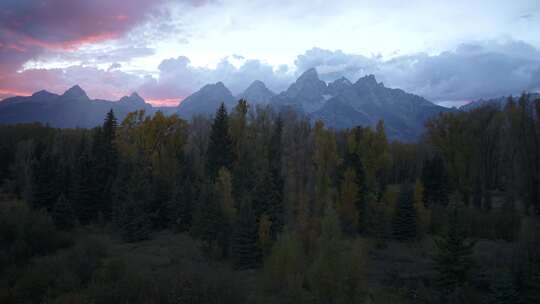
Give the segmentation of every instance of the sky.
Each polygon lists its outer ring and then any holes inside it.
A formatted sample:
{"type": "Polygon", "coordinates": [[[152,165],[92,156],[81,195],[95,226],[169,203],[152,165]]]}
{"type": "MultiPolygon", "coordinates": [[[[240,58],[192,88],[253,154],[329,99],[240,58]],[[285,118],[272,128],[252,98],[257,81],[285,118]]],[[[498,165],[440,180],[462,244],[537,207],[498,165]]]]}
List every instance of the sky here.
{"type": "Polygon", "coordinates": [[[0,0],[0,99],[16,95],[28,95],[43,89],[59,94],[77,83],[93,98],[116,99],[135,91],[154,105],[175,105],[206,84],[221,81],[235,94],[240,94],[253,80],[261,80],[273,91],[278,92],[287,88],[303,71],[315,67],[323,80],[330,81],[344,76],[354,81],[367,74],[373,74],[388,87],[400,88],[446,106],[457,105],[478,99],[540,90],[540,0],[466,0],[442,1],[422,0],[334,1],[230,0],[154,0],[0,0]]]}

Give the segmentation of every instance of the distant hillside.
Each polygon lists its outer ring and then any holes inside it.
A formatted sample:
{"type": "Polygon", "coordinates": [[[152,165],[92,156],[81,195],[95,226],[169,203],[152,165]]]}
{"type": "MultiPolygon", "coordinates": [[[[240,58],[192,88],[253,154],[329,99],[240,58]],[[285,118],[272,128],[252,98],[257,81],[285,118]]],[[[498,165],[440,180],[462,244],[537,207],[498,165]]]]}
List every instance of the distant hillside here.
{"type": "Polygon", "coordinates": [[[83,89],[76,85],[65,92],[61,95],[54,94],[44,90],[37,92],[30,96],[19,96],[6,99],[0,102],[0,123],[7,124],[16,123],[33,122],[38,121],[55,127],[64,128],[82,127],[85,128],[94,127],[102,123],[106,113],[112,109],[119,120],[123,119],[127,113],[142,109],[151,114],[159,110],[168,111],[168,109],[164,108],[153,107],[147,103],[136,93],[123,97],[117,101],[112,101],[96,99],[93,100],[89,98],[83,89]]]}
{"type": "Polygon", "coordinates": [[[235,97],[227,87],[221,82],[206,85],[182,101],[178,107],[168,108],[153,107],[147,103],[136,93],[124,97],[117,101],[91,100],[79,86],[74,86],[61,95],[40,91],[28,97],[13,97],[0,102],[0,123],[13,123],[38,121],[56,127],[94,127],[102,122],[106,112],[113,109],[118,118],[123,119],[128,112],[143,109],[150,115],[160,110],[167,114],[176,113],[182,118],[189,119],[195,115],[213,115],[223,101],[229,110],[233,107],[240,98],[246,99],[251,104],[269,105],[278,110],[284,108],[293,109],[315,120],[322,120],[327,126],[338,129],[359,126],[373,126],[380,120],[384,120],[389,138],[411,140],[417,139],[423,131],[425,121],[439,113],[453,110],[436,105],[419,96],[405,92],[399,89],[391,89],[378,82],[373,75],[362,77],[354,83],[343,77],[328,84],[320,79],[316,69],[310,69],[305,72],[283,92],[276,94],[267,88],[263,82],[255,81],[243,92],[235,97]]]}
{"type": "MultiPolygon", "coordinates": [[[[489,99],[481,99],[462,106],[458,109],[468,111],[487,105],[493,105],[501,108],[505,106],[508,101],[510,97],[512,97],[516,102],[519,98],[519,96],[507,96],[503,96],[501,97],[489,99]]],[[[540,93],[530,93],[530,97],[529,100],[532,101],[537,100],[535,99],[540,99],[540,93]]]]}

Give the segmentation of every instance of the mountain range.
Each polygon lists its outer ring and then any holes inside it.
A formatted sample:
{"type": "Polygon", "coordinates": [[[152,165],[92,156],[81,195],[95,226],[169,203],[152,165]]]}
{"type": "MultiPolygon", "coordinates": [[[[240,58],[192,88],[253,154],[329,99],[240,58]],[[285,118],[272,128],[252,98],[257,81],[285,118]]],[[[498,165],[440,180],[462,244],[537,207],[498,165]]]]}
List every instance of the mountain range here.
{"type": "Polygon", "coordinates": [[[90,99],[82,88],[77,85],[75,85],[60,95],[43,90],[37,92],[30,96],[18,96],[6,99],[0,102],[0,123],[7,124],[15,123],[38,122],[50,125],[54,127],[65,128],[80,127],[87,128],[96,126],[102,123],[106,113],[112,109],[117,117],[120,119],[124,118],[128,113],[139,109],[143,109],[150,113],[160,110],[147,103],[136,93],[123,97],[117,101],[112,101],[97,99],[90,99]]]}
{"type": "Polygon", "coordinates": [[[208,85],[185,99],[178,107],[178,113],[181,117],[188,118],[195,114],[212,114],[222,101],[229,109],[233,107],[237,99],[244,98],[251,104],[268,104],[277,109],[289,108],[307,115],[314,120],[322,120],[327,126],[338,129],[354,127],[358,125],[373,126],[380,120],[384,120],[389,137],[407,140],[414,140],[421,134],[426,120],[439,113],[453,110],[432,103],[422,97],[396,89],[387,88],[372,75],[365,76],[359,79],[354,83],[343,77],[329,83],[322,81],[315,69],[310,69],[305,72],[283,92],[276,94],[270,90],[260,81],[255,81],[242,93],[236,97],[220,82],[208,85]]]}
{"type": "MultiPolygon", "coordinates": [[[[486,105],[491,105],[495,106],[499,108],[503,108],[508,101],[510,97],[512,97],[515,102],[518,102],[519,96],[503,96],[503,97],[494,98],[488,99],[483,99],[477,100],[467,104],[461,106],[459,109],[465,111],[470,111],[486,105]]],[[[529,101],[533,101],[539,99],[540,99],[540,93],[529,93],[529,101]]]]}
{"type": "Polygon", "coordinates": [[[423,131],[425,121],[438,113],[457,110],[439,106],[419,96],[397,89],[387,88],[372,75],[368,75],[359,79],[354,83],[343,77],[329,83],[322,81],[315,69],[308,69],[284,91],[277,94],[268,89],[263,82],[256,80],[243,92],[235,97],[222,82],[206,85],[182,101],[178,107],[154,107],[146,102],[136,93],[123,97],[117,101],[90,99],[84,91],[77,85],[71,88],[61,95],[51,93],[43,90],[26,97],[19,96],[6,99],[0,102],[0,123],[41,122],[56,127],[94,127],[102,122],[106,112],[112,109],[120,121],[127,113],[143,108],[147,113],[152,114],[159,110],[169,114],[175,113],[183,118],[190,119],[194,114],[212,115],[223,101],[229,110],[235,105],[237,100],[241,98],[246,99],[251,104],[269,105],[276,109],[293,109],[315,120],[322,120],[327,126],[338,129],[354,127],[358,125],[373,126],[380,120],[384,120],[387,132],[390,138],[409,140],[417,139],[423,131]]]}

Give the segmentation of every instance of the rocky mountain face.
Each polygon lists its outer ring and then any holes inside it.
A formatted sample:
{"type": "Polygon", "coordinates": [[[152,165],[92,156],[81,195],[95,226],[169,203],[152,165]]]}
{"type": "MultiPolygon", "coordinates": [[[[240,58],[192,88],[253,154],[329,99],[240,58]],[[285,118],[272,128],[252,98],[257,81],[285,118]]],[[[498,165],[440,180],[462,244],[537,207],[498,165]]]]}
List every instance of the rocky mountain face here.
{"type": "Polygon", "coordinates": [[[237,100],[243,98],[252,104],[267,104],[278,110],[285,109],[293,109],[315,120],[322,120],[327,126],[338,129],[359,126],[374,126],[380,119],[384,120],[389,137],[405,140],[413,140],[418,138],[422,132],[426,120],[439,113],[453,110],[436,105],[419,96],[396,89],[387,88],[372,75],[368,75],[359,79],[354,83],[343,77],[329,83],[322,81],[315,69],[309,69],[284,91],[278,94],[273,93],[262,81],[255,81],[243,92],[235,97],[227,87],[221,82],[206,85],[182,101],[178,107],[170,108],[151,107],[136,92],[117,101],[91,100],[79,86],[74,86],[61,95],[40,91],[28,97],[13,97],[0,102],[0,123],[11,123],[39,121],[57,127],[94,127],[102,122],[106,112],[113,108],[118,118],[122,119],[129,112],[142,109],[152,114],[159,110],[168,114],[175,113],[188,120],[195,115],[213,115],[223,101],[229,110],[235,106],[237,100]]]}
{"type": "Polygon", "coordinates": [[[405,140],[412,140],[418,138],[422,131],[427,119],[441,112],[449,111],[449,109],[436,105],[419,96],[407,93],[399,89],[392,89],[385,87],[382,83],[378,83],[372,74],[359,79],[354,83],[343,77],[327,84],[319,79],[316,70],[312,69],[302,74],[294,84],[290,86],[288,90],[272,99],[271,104],[279,106],[287,105],[293,108],[303,111],[314,119],[321,120],[328,126],[335,128],[350,128],[358,125],[373,126],[380,120],[384,120],[388,135],[392,138],[399,138],[405,140]]]}
{"type": "Polygon", "coordinates": [[[262,81],[256,80],[248,86],[245,91],[238,95],[236,99],[243,99],[247,100],[252,104],[265,104],[269,103],[276,94],[267,88],[265,84],[262,81]]]}
{"type": "Polygon", "coordinates": [[[198,91],[189,96],[182,101],[178,107],[177,112],[179,116],[188,119],[197,114],[206,115],[213,115],[223,101],[229,110],[234,106],[236,100],[230,91],[222,82],[217,82],[219,83],[206,85],[198,91]]]}
{"type": "Polygon", "coordinates": [[[117,101],[111,101],[95,99],[93,100],[89,98],[83,89],[76,85],[65,92],[61,95],[51,93],[43,90],[35,93],[31,96],[8,98],[0,102],[0,123],[21,123],[38,121],[55,127],[66,128],[82,127],[87,128],[94,127],[102,123],[106,113],[112,109],[119,120],[123,119],[129,112],[143,109],[151,114],[160,109],[155,108],[148,104],[136,93],[123,97],[117,101]]]}

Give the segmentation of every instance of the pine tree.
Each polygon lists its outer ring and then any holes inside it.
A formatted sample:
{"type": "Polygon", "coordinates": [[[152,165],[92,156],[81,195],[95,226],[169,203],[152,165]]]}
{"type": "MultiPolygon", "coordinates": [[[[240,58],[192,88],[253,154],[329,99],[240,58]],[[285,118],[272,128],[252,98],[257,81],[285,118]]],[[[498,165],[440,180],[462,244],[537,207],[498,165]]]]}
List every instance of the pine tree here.
{"type": "Polygon", "coordinates": [[[76,223],[76,215],[74,210],[72,206],[63,193],[59,197],[57,201],[54,206],[53,213],[53,219],[58,228],[64,229],[68,229],[74,227],[76,223]]]}
{"type": "Polygon", "coordinates": [[[467,242],[463,233],[459,230],[458,221],[458,215],[456,207],[452,207],[455,209],[450,214],[448,230],[443,237],[435,240],[437,251],[436,255],[434,256],[435,268],[438,274],[437,280],[437,284],[444,296],[452,294],[460,287],[464,285],[467,279],[467,275],[473,264],[471,257],[475,243],[471,241],[467,242]]]}
{"type": "Polygon", "coordinates": [[[151,176],[147,169],[139,165],[134,165],[129,171],[123,199],[120,203],[119,210],[119,223],[124,241],[133,242],[144,240],[150,238],[152,227],[152,215],[150,206],[152,199],[151,176]]]}
{"type": "Polygon", "coordinates": [[[518,292],[516,288],[514,280],[509,270],[505,270],[498,273],[497,274],[493,283],[492,284],[490,289],[491,293],[491,303],[496,304],[510,304],[519,303],[520,297],[518,292]]]}
{"type": "Polygon", "coordinates": [[[179,167],[178,172],[171,200],[167,203],[167,222],[176,230],[180,232],[189,231],[192,225],[195,201],[197,197],[196,178],[193,168],[192,162],[187,159],[183,153],[180,153],[178,161],[179,167]]]}
{"type": "Polygon", "coordinates": [[[257,221],[263,213],[267,214],[271,214],[272,204],[272,195],[273,197],[272,188],[272,181],[271,176],[268,170],[263,170],[259,175],[256,182],[255,188],[253,191],[252,208],[257,221]]]}
{"type": "Polygon", "coordinates": [[[228,115],[224,104],[223,102],[217,111],[212,126],[209,139],[207,166],[208,175],[213,181],[217,176],[219,169],[223,167],[229,170],[231,170],[234,159],[233,144],[232,140],[229,134],[228,115]]]}
{"type": "Polygon", "coordinates": [[[135,242],[149,239],[151,232],[152,224],[150,216],[144,211],[142,206],[140,206],[140,202],[130,200],[124,203],[123,211],[121,216],[122,228],[122,236],[125,241],[130,242],[135,242]]]}
{"type": "Polygon", "coordinates": [[[431,221],[431,211],[425,207],[424,200],[423,195],[424,197],[424,187],[421,181],[418,178],[415,183],[414,192],[414,207],[416,211],[417,216],[417,220],[419,231],[422,235],[427,232],[429,226],[431,221]]]}
{"type": "Polygon", "coordinates": [[[271,206],[270,218],[268,219],[272,222],[271,231],[272,238],[274,241],[282,231],[285,221],[285,210],[283,202],[283,195],[284,181],[281,173],[283,148],[282,141],[282,133],[283,123],[280,115],[276,120],[275,125],[270,140],[268,155],[269,159],[269,166],[271,181],[270,187],[272,189],[270,206],[271,206]]]}
{"type": "Polygon", "coordinates": [[[254,213],[249,204],[245,203],[240,208],[238,219],[235,226],[232,241],[232,255],[236,268],[241,269],[251,269],[259,267],[261,262],[261,251],[258,245],[258,225],[254,213]]]}
{"type": "Polygon", "coordinates": [[[358,139],[356,138],[360,132],[357,130],[348,134],[347,139],[347,152],[344,161],[344,168],[353,168],[355,175],[355,182],[358,191],[356,203],[356,209],[358,213],[358,231],[363,232],[367,229],[366,224],[367,220],[367,192],[368,188],[366,182],[365,169],[358,150],[358,139]]]}
{"type": "Polygon", "coordinates": [[[191,234],[203,241],[203,250],[208,254],[212,254],[215,249],[220,249],[220,256],[228,249],[223,247],[229,232],[226,219],[218,200],[217,200],[214,188],[212,184],[206,184],[201,190],[198,200],[191,231],[191,234]]]}
{"type": "Polygon", "coordinates": [[[526,299],[525,303],[527,304],[540,303],[540,259],[538,256],[534,256],[529,268],[529,274],[525,286],[526,287],[525,291],[526,299]]]}
{"type": "Polygon", "coordinates": [[[60,193],[58,182],[59,174],[58,158],[54,155],[52,153],[51,149],[43,144],[38,144],[36,148],[36,158],[33,163],[32,169],[31,202],[34,207],[39,209],[42,208],[46,210],[51,211],[60,193]]]}
{"type": "Polygon", "coordinates": [[[341,185],[338,209],[338,213],[339,213],[344,232],[350,235],[356,234],[358,230],[358,220],[359,216],[357,208],[358,202],[358,187],[356,183],[356,176],[354,170],[349,168],[345,171],[343,180],[341,185]]]}
{"type": "Polygon", "coordinates": [[[93,171],[91,160],[86,145],[86,141],[83,136],[77,150],[77,160],[72,173],[72,182],[69,191],[69,199],[74,205],[78,220],[82,224],[87,224],[96,218],[97,214],[99,208],[95,191],[93,171]]]}
{"type": "Polygon", "coordinates": [[[110,218],[112,211],[112,188],[117,174],[119,163],[119,158],[116,146],[116,141],[117,121],[112,108],[106,115],[103,125],[94,129],[94,133],[90,158],[91,160],[91,169],[93,178],[93,182],[90,186],[95,194],[97,212],[103,215],[107,218],[110,218]]]}
{"type": "Polygon", "coordinates": [[[426,207],[436,204],[444,206],[448,205],[449,199],[449,191],[448,187],[449,181],[443,159],[437,155],[431,159],[427,159],[424,163],[422,171],[422,182],[424,186],[424,202],[426,207]]]}
{"type": "Polygon", "coordinates": [[[407,241],[414,240],[417,235],[417,216],[416,211],[414,207],[414,197],[413,190],[411,186],[407,184],[403,184],[401,187],[397,203],[397,208],[394,220],[394,237],[398,240],[403,241],[407,241]]]}

